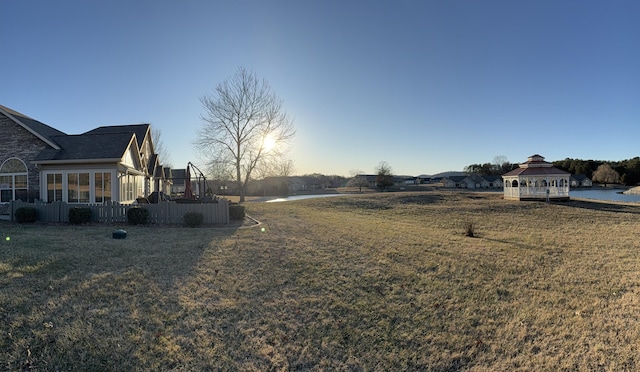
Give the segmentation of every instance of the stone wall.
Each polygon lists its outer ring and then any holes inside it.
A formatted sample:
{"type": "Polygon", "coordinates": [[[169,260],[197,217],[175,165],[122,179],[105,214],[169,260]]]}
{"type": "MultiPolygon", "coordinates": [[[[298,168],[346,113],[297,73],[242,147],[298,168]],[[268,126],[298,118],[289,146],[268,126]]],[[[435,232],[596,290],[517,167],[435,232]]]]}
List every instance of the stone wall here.
{"type": "Polygon", "coordinates": [[[3,133],[0,137],[0,165],[10,158],[17,158],[23,161],[27,165],[28,171],[28,186],[30,195],[39,198],[39,171],[32,162],[43,149],[50,147],[46,143],[0,112],[0,133],[3,133]]]}

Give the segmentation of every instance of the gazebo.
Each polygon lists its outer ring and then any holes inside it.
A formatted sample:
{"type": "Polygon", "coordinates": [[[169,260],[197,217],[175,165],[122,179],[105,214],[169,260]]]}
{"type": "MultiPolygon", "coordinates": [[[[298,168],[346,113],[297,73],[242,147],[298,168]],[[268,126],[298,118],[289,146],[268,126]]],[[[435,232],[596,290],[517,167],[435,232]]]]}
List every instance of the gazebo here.
{"type": "Polygon", "coordinates": [[[569,200],[570,177],[570,173],[554,167],[551,163],[544,161],[544,157],[536,154],[529,157],[525,163],[519,164],[519,168],[513,170],[502,175],[504,183],[504,199],[513,200],[569,200]]]}

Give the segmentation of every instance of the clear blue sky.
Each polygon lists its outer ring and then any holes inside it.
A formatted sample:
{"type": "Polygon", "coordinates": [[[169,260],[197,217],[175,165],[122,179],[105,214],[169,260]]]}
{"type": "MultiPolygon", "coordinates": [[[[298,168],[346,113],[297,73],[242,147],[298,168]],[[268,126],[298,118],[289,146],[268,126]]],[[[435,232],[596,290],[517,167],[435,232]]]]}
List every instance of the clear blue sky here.
{"type": "Polygon", "coordinates": [[[366,1],[321,0],[315,1],[67,1],[1,0],[0,5],[1,84],[0,103],[73,135],[99,126],[148,122],[161,130],[174,167],[184,167],[189,160],[201,165],[192,145],[204,113],[198,99],[243,66],[268,81],[294,119],[297,132],[291,154],[297,174],[313,173],[349,175],[350,169],[371,172],[380,161],[388,161],[396,174],[414,175],[461,169],[468,164],[491,162],[496,155],[504,155],[512,162],[522,162],[537,152],[550,161],[570,158],[620,160],[640,156],[640,1],[565,0],[505,1],[466,0],[366,1]]]}

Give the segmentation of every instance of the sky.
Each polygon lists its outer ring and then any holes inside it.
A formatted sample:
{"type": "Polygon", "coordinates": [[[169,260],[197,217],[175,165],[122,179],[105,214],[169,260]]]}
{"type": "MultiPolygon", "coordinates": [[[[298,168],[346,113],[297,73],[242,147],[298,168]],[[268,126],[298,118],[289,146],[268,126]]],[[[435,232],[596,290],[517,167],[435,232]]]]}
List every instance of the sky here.
{"type": "Polygon", "coordinates": [[[505,1],[480,0],[350,1],[338,0],[274,1],[56,0],[2,0],[0,28],[0,103],[71,135],[105,125],[152,123],[152,130],[158,130],[171,156],[163,161],[181,169],[190,161],[199,166],[207,162],[193,144],[203,123],[200,98],[211,93],[242,66],[268,82],[293,120],[297,132],[289,152],[296,174],[350,175],[354,170],[370,174],[381,161],[386,161],[397,175],[416,175],[460,170],[471,164],[492,162],[497,155],[517,164],[538,153],[550,161],[572,158],[616,161],[640,156],[640,29],[638,1],[567,0],[505,1]]]}

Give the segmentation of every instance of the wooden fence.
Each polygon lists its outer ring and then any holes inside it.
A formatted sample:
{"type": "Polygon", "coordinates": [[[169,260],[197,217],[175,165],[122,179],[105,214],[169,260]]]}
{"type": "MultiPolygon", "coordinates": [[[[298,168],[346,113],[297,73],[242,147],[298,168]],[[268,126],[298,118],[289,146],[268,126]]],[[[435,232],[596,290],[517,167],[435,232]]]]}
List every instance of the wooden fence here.
{"type": "Polygon", "coordinates": [[[21,207],[34,207],[37,211],[37,220],[45,222],[69,222],[69,210],[76,207],[85,207],[91,209],[91,222],[104,223],[127,223],[127,211],[131,208],[146,208],[149,212],[149,222],[153,224],[182,224],[184,214],[188,212],[197,212],[203,215],[203,224],[229,224],[229,200],[221,199],[216,203],[206,203],[198,204],[194,203],[184,204],[179,204],[173,201],[154,204],[146,204],[134,205],[111,202],[100,204],[69,204],[61,201],[49,203],[36,202],[30,203],[15,201],[11,201],[11,219],[15,220],[14,215],[16,210],[21,207]]]}

